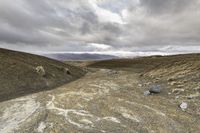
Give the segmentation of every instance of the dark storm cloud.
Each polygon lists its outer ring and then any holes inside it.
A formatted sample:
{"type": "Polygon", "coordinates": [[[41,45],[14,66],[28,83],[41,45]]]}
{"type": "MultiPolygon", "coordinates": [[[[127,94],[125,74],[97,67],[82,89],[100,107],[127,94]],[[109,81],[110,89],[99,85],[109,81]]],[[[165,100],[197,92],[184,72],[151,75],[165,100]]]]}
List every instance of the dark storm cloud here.
{"type": "Polygon", "coordinates": [[[200,42],[199,36],[200,32],[200,0],[78,0],[62,0],[58,1],[54,0],[0,0],[0,46],[15,49],[20,46],[27,47],[21,50],[30,49],[34,51],[46,50],[55,51],[84,51],[107,50],[126,50],[130,51],[141,50],[158,50],[163,47],[170,46],[198,46],[200,42]],[[92,44],[97,42],[97,45],[92,44]]]}

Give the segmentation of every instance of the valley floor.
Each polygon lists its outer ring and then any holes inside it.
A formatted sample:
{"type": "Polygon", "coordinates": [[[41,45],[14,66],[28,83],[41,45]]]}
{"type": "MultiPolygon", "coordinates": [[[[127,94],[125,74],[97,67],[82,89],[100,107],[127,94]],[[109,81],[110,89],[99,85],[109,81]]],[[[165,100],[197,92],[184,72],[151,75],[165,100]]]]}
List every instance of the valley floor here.
{"type": "Polygon", "coordinates": [[[0,103],[0,132],[5,133],[19,132],[59,133],[87,132],[104,133],[110,132],[117,133],[161,133],[184,133],[189,132],[196,133],[200,131],[200,119],[199,114],[192,114],[186,111],[182,111],[178,106],[177,100],[173,97],[162,93],[155,95],[144,96],[145,87],[141,86],[141,81],[138,73],[126,70],[116,70],[95,68],[83,77],[75,81],[53,90],[38,93],[7,101],[0,103]]]}

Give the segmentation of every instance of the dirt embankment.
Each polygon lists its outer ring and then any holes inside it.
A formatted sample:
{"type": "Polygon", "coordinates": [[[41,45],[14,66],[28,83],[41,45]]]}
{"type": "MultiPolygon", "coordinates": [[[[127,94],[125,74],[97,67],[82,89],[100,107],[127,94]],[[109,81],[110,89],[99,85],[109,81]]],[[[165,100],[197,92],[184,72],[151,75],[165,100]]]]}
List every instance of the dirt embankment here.
{"type": "Polygon", "coordinates": [[[0,101],[2,101],[28,94],[37,92],[51,89],[59,86],[74,80],[84,75],[85,73],[84,71],[77,67],[72,66],[55,60],[50,59],[40,56],[24,53],[20,52],[12,51],[4,49],[0,49],[0,101]]]}

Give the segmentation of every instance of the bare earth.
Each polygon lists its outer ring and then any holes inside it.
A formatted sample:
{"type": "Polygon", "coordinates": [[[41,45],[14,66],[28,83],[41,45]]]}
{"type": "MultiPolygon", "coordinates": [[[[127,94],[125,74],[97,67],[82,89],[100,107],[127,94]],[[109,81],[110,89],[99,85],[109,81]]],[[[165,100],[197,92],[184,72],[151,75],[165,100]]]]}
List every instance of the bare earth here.
{"type": "Polygon", "coordinates": [[[138,71],[126,68],[109,69],[107,68],[92,68],[90,67],[87,74],[83,77],[77,80],[56,89],[29,95],[0,103],[0,132],[5,133],[19,132],[26,133],[38,132],[39,133],[75,133],[79,132],[90,133],[166,133],[200,133],[200,104],[198,88],[189,91],[183,86],[185,92],[177,94],[171,92],[178,86],[174,85],[170,85],[173,79],[166,79],[159,76],[156,80],[154,77],[158,73],[159,69],[142,73],[138,71]],[[144,91],[146,91],[150,84],[160,84],[163,89],[161,93],[147,96],[144,96],[144,91]],[[188,103],[188,107],[185,111],[178,107],[183,101],[188,103]],[[191,98],[185,97],[193,94],[197,95],[191,98]]]}

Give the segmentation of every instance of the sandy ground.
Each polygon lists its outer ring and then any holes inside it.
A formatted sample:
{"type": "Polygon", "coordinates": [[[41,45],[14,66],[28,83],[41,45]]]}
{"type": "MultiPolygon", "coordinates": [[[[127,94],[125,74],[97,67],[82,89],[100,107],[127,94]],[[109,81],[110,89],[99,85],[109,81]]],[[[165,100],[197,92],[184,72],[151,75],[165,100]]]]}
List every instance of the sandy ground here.
{"type": "Polygon", "coordinates": [[[75,81],[53,90],[35,94],[0,103],[0,132],[5,133],[22,132],[22,133],[26,132],[51,133],[75,133],[79,132],[92,133],[150,133],[197,133],[200,131],[200,118],[198,114],[194,114],[189,111],[184,111],[179,108],[179,101],[170,95],[161,93],[156,95],[144,96],[144,92],[146,88],[141,85],[141,80],[138,73],[130,71],[103,69],[95,69],[83,77],[75,81]]]}

